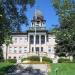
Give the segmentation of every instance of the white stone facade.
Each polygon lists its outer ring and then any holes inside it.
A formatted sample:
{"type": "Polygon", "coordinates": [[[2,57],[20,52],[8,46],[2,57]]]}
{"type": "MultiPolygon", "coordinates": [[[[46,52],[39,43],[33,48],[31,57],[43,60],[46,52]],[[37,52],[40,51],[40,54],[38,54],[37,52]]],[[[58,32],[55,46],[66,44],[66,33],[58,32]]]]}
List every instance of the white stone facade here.
{"type": "MultiPolygon", "coordinates": [[[[47,32],[49,31],[45,29],[45,23],[44,25],[45,20],[41,19],[43,20],[39,19],[39,23],[37,23],[38,19],[36,20],[32,20],[32,22],[31,27],[26,31],[28,32],[22,33],[24,32],[20,33],[21,32],[13,33],[11,34],[12,38],[12,42],[14,43],[10,44],[9,44],[7,52],[7,58],[10,59],[8,58],[13,59],[14,58],[19,59],[30,56],[34,55],[33,56],[37,55],[42,56],[46,56],[50,58],[54,58],[55,54],[54,56],[55,52],[55,49],[54,48],[56,43],[55,42],[55,35],[51,34],[53,33],[47,32]],[[37,27],[36,26],[36,31],[35,28],[35,23],[37,27]],[[38,42],[35,42],[36,41],[38,42]]],[[[7,45],[3,44],[3,53],[5,60],[6,58],[6,46],[7,45]]]]}

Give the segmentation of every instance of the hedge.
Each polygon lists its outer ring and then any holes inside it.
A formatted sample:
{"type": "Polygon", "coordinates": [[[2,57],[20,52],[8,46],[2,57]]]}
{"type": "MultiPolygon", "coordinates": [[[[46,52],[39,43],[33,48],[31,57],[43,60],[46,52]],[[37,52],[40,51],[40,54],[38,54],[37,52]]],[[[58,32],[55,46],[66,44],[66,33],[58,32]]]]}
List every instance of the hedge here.
{"type": "Polygon", "coordinates": [[[7,59],[8,62],[12,63],[16,63],[18,61],[15,59],[7,59]]]}
{"type": "Polygon", "coordinates": [[[31,56],[27,58],[28,60],[35,61],[40,61],[40,57],[38,56],[31,56]]]}
{"type": "MultiPolygon", "coordinates": [[[[33,61],[40,61],[40,57],[38,56],[29,56],[31,57],[23,58],[22,61],[28,60],[33,61]]],[[[47,62],[52,63],[52,60],[51,59],[47,57],[43,57],[42,60],[43,61],[47,62]]]]}
{"type": "Polygon", "coordinates": [[[58,63],[71,63],[70,59],[68,59],[60,58],[58,61],[58,63]]]}
{"type": "Polygon", "coordinates": [[[47,62],[52,63],[52,60],[51,59],[47,57],[43,57],[42,60],[43,61],[47,62]]]}

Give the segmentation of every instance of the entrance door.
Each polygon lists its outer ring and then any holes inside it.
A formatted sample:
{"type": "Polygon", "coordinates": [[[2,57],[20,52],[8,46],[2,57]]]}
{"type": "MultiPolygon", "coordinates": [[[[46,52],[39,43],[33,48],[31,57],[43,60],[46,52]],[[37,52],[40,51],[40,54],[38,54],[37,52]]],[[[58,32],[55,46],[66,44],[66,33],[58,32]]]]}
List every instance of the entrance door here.
{"type": "Polygon", "coordinates": [[[36,53],[39,54],[39,47],[36,47],[36,53]]]}

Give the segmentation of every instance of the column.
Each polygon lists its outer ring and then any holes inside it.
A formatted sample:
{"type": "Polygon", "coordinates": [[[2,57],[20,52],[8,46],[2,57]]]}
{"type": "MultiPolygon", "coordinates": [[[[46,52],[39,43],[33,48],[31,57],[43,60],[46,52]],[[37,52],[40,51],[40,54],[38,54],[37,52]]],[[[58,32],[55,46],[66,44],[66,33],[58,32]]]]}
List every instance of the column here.
{"type": "Polygon", "coordinates": [[[46,45],[46,41],[47,37],[46,39],[46,33],[45,36],[45,43],[46,45]]]}
{"type": "Polygon", "coordinates": [[[30,53],[30,36],[29,33],[27,37],[28,41],[28,49],[30,53]]]}
{"type": "Polygon", "coordinates": [[[47,36],[46,38],[47,35],[45,33],[45,45],[44,49],[45,47],[45,52],[47,52],[47,49],[46,51],[47,47],[47,36]]]}
{"type": "Polygon", "coordinates": [[[40,48],[39,46],[39,52],[41,52],[41,35],[39,35],[39,44],[40,48]]]}
{"type": "Polygon", "coordinates": [[[36,39],[36,36],[34,34],[34,53],[36,53],[36,41],[35,43],[36,39]]]}

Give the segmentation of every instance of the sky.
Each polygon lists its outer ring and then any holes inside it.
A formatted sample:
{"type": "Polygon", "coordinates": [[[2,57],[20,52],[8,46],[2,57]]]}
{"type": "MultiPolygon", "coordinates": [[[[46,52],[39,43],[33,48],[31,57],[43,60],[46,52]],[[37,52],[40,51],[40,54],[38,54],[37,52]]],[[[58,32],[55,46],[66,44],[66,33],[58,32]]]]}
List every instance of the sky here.
{"type": "Polygon", "coordinates": [[[52,7],[52,3],[51,0],[36,0],[36,3],[35,4],[31,9],[28,5],[27,9],[26,14],[28,18],[29,24],[29,26],[27,27],[23,27],[22,29],[23,31],[27,30],[30,25],[31,25],[31,21],[33,17],[35,12],[35,8],[41,11],[43,16],[44,16],[44,17],[46,21],[46,26],[48,30],[53,28],[57,25],[59,25],[59,20],[57,14],[56,16],[56,12],[53,6],[52,7]]]}

